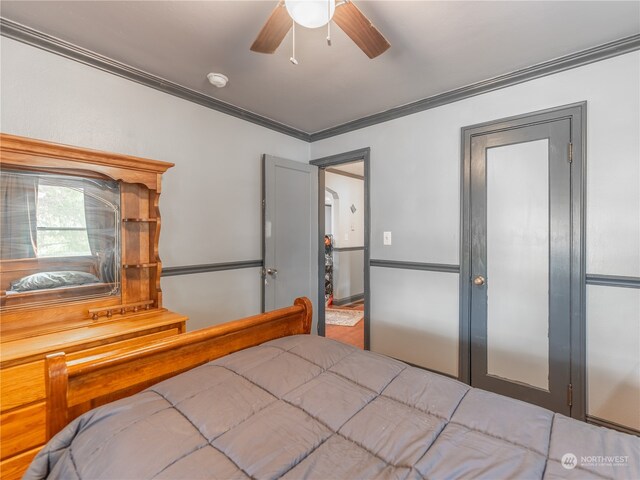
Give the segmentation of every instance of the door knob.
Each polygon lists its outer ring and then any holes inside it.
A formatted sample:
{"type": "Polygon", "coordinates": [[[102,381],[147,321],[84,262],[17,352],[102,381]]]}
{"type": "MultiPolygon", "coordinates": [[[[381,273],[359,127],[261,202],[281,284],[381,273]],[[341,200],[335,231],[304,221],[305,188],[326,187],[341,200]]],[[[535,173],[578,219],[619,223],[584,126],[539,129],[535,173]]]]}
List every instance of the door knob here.
{"type": "Polygon", "coordinates": [[[485,279],[483,276],[479,275],[473,279],[473,283],[477,286],[481,286],[485,284],[485,279]]]}
{"type": "Polygon", "coordinates": [[[277,269],[267,268],[266,271],[266,273],[270,275],[275,276],[277,275],[277,269]]]}

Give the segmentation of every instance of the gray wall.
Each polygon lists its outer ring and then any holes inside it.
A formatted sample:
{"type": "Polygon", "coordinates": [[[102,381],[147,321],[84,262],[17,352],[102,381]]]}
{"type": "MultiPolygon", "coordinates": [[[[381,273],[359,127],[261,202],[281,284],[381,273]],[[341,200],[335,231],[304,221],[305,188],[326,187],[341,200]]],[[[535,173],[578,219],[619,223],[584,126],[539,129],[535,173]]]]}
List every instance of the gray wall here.
{"type": "MultiPolygon", "coordinates": [[[[587,273],[640,276],[640,52],[635,52],[310,144],[311,145],[2,37],[0,41],[2,54],[0,127],[3,132],[75,145],[175,162],[177,166],[166,174],[161,204],[163,216],[161,255],[165,266],[260,259],[260,154],[266,153],[301,161],[371,146],[371,258],[432,263],[458,264],[459,241],[459,191],[460,127],[579,101],[588,101],[587,273]],[[393,231],[393,246],[382,246],[382,231],[393,231]]],[[[458,353],[458,279],[456,274],[372,267],[371,272],[371,348],[445,373],[456,374],[458,353]]],[[[640,290],[597,286],[587,287],[588,414],[638,429],[640,424],[640,290]]],[[[191,316],[190,329],[258,312],[260,285],[257,268],[162,279],[166,306],[191,316]]]]}
{"type": "MultiPolygon", "coordinates": [[[[311,159],[371,146],[371,258],[415,262],[459,264],[460,129],[465,126],[586,100],[588,121],[587,143],[587,273],[640,277],[640,52],[634,52],[348,133],[311,144],[311,159]],[[392,231],[393,245],[383,246],[383,231],[392,231]]],[[[373,350],[453,375],[458,371],[458,274],[371,267],[371,346],[373,350]]],[[[589,285],[587,291],[588,414],[640,430],[640,322],[640,290],[589,285]]]]}
{"type": "MultiPolygon", "coordinates": [[[[261,259],[261,154],[265,153],[307,162],[309,149],[307,143],[244,121],[168,95],[47,52],[1,37],[1,128],[3,132],[67,144],[173,162],[177,165],[165,174],[161,199],[162,226],[160,252],[164,267],[261,259]]],[[[164,304],[169,308],[189,316],[188,329],[194,329],[260,312],[261,281],[258,268],[249,269],[163,278],[164,304]]]]}

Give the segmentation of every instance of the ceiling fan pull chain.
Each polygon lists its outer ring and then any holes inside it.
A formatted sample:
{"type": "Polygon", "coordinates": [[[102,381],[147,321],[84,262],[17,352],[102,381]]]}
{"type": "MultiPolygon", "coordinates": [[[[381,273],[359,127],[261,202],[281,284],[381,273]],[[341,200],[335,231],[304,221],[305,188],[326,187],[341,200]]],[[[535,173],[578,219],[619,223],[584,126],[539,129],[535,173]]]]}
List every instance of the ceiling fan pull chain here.
{"type": "Polygon", "coordinates": [[[331,39],[331,0],[327,0],[327,4],[328,8],[327,15],[328,20],[327,24],[328,28],[327,42],[328,46],[332,46],[331,39]]]}
{"type": "Polygon", "coordinates": [[[296,23],[294,20],[293,24],[292,37],[292,48],[293,52],[292,53],[292,57],[290,58],[290,62],[295,65],[298,65],[298,62],[296,58],[295,51],[295,43],[296,23]]]}

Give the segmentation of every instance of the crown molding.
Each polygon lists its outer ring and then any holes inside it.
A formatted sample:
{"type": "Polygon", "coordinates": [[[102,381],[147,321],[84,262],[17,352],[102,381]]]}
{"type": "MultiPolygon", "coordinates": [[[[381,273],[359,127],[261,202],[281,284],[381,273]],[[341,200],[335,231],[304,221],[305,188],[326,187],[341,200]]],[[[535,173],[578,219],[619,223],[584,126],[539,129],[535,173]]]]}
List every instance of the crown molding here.
{"type": "Polygon", "coordinates": [[[313,142],[392,120],[482,94],[585,65],[627,53],[640,49],[640,33],[585,50],[499,76],[440,94],[352,121],[311,134],[310,142],[313,142]]]}
{"type": "Polygon", "coordinates": [[[310,135],[302,131],[198,92],[91,51],[10,20],[0,17],[0,35],[90,66],[160,91],[261,126],[308,142],[310,135]]]}
{"type": "Polygon", "coordinates": [[[511,86],[531,80],[603,60],[640,49],[640,34],[634,35],[555,59],[430,97],[313,133],[303,131],[216,99],[88,50],[5,18],[0,17],[0,35],[79,62],[177,97],[247,121],[307,142],[313,142],[392,120],[471,97],[511,86]]]}

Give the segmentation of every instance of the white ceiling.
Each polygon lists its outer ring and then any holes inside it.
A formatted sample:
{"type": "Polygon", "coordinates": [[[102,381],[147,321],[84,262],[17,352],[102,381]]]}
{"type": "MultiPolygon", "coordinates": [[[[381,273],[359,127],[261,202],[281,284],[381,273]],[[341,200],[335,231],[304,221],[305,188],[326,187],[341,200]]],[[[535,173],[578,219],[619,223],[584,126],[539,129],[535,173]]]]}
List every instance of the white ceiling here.
{"type": "Polygon", "coordinates": [[[391,43],[391,49],[376,59],[370,60],[335,25],[332,29],[333,47],[325,46],[326,29],[311,30],[300,28],[297,32],[298,67],[288,61],[291,54],[291,32],[274,55],[251,53],[249,47],[277,1],[3,1],[0,14],[4,17],[231,104],[306,132],[312,133],[401,105],[638,33],[640,29],[640,1],[382,1],[360,0],[355,2],[391,43]],[[211,71],[225,73],[231,80],[226,88],[218,89],[207,83],[206,74],[211,71]]]}

